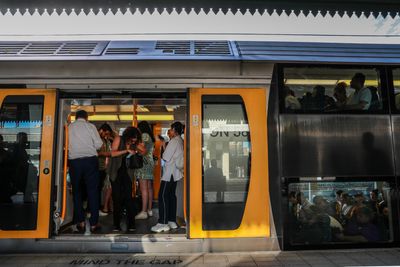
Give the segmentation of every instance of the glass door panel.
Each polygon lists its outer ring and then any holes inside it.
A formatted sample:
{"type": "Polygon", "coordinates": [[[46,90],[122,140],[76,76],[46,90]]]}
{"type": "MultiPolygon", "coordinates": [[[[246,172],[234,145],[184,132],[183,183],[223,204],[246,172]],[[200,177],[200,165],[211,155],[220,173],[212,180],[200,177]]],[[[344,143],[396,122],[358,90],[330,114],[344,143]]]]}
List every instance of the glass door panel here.
{"type": "Polygon", "coordinates": [[[191,89],[190,94],[190,174],[189,178],[190,194],[190,238],[264,237],[269,236],[269,210],[267,144],[266,117],[266,89],[191,89]]]}
{"type": "Polygon", "coordinates": [[[0,238],[29,238],[48,237],[50,209],[51,175],[52,169],[52,153],[54,126],[55,90],[31,90],[27,89],[15,90],[1,89],[0,94],[0,172],[3,176],[0,180],[0,238]]]}

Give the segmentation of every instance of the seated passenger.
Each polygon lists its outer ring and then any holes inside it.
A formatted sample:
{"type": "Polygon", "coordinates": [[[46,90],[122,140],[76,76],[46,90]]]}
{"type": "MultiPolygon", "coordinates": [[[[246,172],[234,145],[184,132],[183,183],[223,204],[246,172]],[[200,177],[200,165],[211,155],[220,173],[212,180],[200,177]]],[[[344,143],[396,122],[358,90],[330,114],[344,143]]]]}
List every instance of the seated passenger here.
{"type": "Polygon", "coordinates": [[[335,105],[337,109],[345,108],[343,107],[346,105],[347,99],[346,90],[347,84],[344,82],[340,82],[335,86],[334,91],[334,96],[336,100],[335,105]]]}
{"type": "Polygon", "coordinates": [[[304,212],[304,216],[301,221],[301,225],[298,232],[294,238],[296,242],[300,243],[313,244],[318,244],[331,241],[331,236],[330,217],[326,213],[319,210],[317,206],[311,205],[308,210],[304,212]]]}
{"type": "Polygon", "coordinates": [[[346,225],[344,233],[345,235],[341,237],[341,240],[355,242],[375,242],[380,241],[379,229],[376,225],[372,224],[373,212],[367,207],[363,207],[358,209],[356,213],[356,220],[351,221],[346,225]]]}
{"type": "Polygon", "coordinates": [[[356,73],[353,77],[350,84],[351,88],[355,89],[355,91],[349,98],[347,104],[346,109],[357,110],[368,110],[371,104],[371,101],[372,97],[371,92],[369,89],[364,87],[365,79],[365,75],[361,73],[356,73]]]}
{"type": "Polygon", "coordinates": [[[287,86],[284,87],[285,93],[285,109],[290,110],[297,110],[301,109],[301,105],[297,98],[296,98],[293,90],[292,90],[287,86]]]}
{"type": "Polygon", "coordinates": [[[325,87],[321,86],[322,85],[318,85],[313,88],[313,91],[311,97],[308,96],[310,95],[306,95],[302,100],[302,105],[303,109],[308,110],[324,111],[326,109],[330,106],[334,105],[334,99],[330,97],[325,95],[325,87]]]}
{"type": "Polygon", "coordinates": [[[369,109],[370,110],[377,110],[381,109],[381,103],[379,99],[378,90],[377,88],[373,86],[368,86],[370,87],[366,87],[370,90],[371,94],[371,103],[369,109]]]}
{"type": "Polygon", "coordinates": [[[398,94],[395,94],[395,105],[397,110],[400,110],[400,93],[396,93],[398,94]]]}

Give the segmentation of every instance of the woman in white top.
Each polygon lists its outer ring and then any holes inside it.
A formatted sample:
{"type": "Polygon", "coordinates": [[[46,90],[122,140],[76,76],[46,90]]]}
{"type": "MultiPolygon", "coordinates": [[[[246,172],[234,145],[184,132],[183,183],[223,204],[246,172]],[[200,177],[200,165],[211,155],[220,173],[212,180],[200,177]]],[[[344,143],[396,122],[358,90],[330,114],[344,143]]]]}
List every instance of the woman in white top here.
{"type": "Polygon", "coordinates": [[[168,230],[179,228],[175,221],[176,221],[176,215],[177,201],[175,193],[176,189],[177,181],[183,178],[183,142],[181,135],[183,132],[183,125],[179,122],[174,122],[171,126],[171,133],[172,137],[162,156],[162,157],[165,162],[158,198],[159,204],[159,217],[157,225],[154,226],[150,229],[155,232],[170,231],[168,230]]]}

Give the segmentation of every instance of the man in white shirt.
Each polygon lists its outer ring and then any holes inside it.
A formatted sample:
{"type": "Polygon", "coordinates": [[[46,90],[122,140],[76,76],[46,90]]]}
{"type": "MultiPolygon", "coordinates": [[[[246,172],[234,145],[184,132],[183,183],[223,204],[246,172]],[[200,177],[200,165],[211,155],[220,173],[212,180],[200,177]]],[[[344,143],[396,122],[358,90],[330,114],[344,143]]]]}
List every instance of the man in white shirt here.
{"type": "Polygon", "coordinates": [[[85,184],[88,197],[88,203],[91,215],[89,222],[91,226],[91,232],[94,232],[99,229],[98,221],[99,211],[99,195],[98,188],[99,180],[97,150],[100,149],[103,143],[95,126],[87,121],[88,117],[87,111],[82,110],[76,111],[76,121],[70,124],[68,128],[69,143],[68,147],[69,169],[73,191],[74,213],[74,223],[76,223],[79,231],[84,232],[85,230],[85,216],[82,205],[82,180],[85,184]]]}
{"type": "Polygon", "coordinates": [[[356,73],[353,77],[350,84],[351,88],[355,89],[355,91],[350,97],[346,106],[346,109],[359,110],[368,110],[370,106],[372,97],[371,92],[369,89],[364,87],[365,80],[366,78],[364,74],[360,73],[356,73]]]}

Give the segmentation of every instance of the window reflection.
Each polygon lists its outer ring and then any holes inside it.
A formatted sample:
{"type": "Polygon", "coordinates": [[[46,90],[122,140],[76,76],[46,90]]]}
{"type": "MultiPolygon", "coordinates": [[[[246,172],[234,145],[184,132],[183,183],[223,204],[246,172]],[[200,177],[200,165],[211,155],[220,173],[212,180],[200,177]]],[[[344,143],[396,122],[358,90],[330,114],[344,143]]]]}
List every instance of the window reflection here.
{"type": "Polygon", "coordinates": [[[202,129],[203,145],[203,228],[207,230],[224,229],[236,229],[240,224],[243,214],[246,200],[250,174],[250,155],[251,147],[249,129],[246,113],[244,108],[243,101],[240,96],[220,96],[212,97],[205,96],[203,99],[203,125],[202,129]]]}
{"type": "Polygon", "coordinates": [[[40,153],[42,124],[43,96],[24,96],[16,97],[7,97],[4,101],[0,113],[0,171],[1,175],[0,184],[0,228],[3,230],[32,230],[36,228],[38,192],[38,184],[40,153]]]}
{"type": "Polygon", "coordinates": [[[325,112],[350,111],[373,111],[382,110],[383,106],[382,95],[379,77],[379,71],[374,69],[354,69],[318,67],[288,67],[284,69],[284,84],[281,93],[282,107],[285,112],[325,112]]]}
{"type": "Polygon", "coordinates": [[[347,243],[388,242],[392,239],[390,186],[387,182],[377,181],[366,181],[364,182],[307,182],[293,183],[289,185],[289,194],[288,198],[289,208],[289,218],[290,242],[293,244],[314,244],[347,243]]]}

